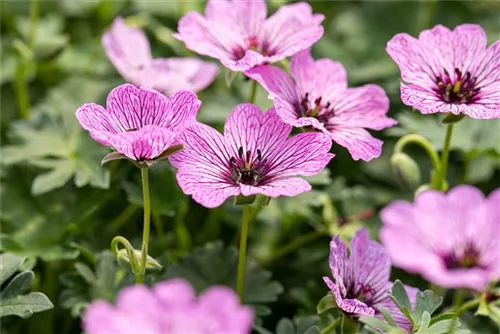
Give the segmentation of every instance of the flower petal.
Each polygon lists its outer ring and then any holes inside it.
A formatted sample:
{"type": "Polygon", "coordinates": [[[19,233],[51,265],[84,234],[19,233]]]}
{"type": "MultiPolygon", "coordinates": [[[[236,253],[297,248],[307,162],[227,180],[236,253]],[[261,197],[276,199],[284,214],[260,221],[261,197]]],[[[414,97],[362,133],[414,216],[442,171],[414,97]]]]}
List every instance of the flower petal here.
{"type": "Polygon", "coordinates": [[[180,308],[188,306],[196,300],[196,292],[189,283],[181,279],[170,279],[170,280],[156,284],[153,289],[156,297],[161,305],[162,310],[168,310],[172,308],[180,308]]]}
{"type": "Polygon", "coordinates": [[[335,298],[338,307],[347,313],[357,315],[359,316],[364,315],[372,316],[375,314],[375,310],[373,308],[369,307],[364,303],[358,300],[354,299],[343,299],[337,286],[327,277],[323,277],[325,282],[332,292],[335,298]]]}
{"type": "Polygon", "coordinates": [[[322,37],[324,31],[320,23],[324,20],[324,16],[319,14],[313,14],[311,6],[305,2],[281,6],[264,24],[264,32],[263,39],[269,54],[273,54],[270,58],[271,62],[278,61],[295,54],[310,47],[322,37]]]}
{"type": "Polygon", "coordinates": [[[243,36],[258,36],[267,16],[267,7],[265,1],[261,0],[240,0],[236,1],[218,0],[209,0],[206,6],[205,15],[208,21],[215,22],[225,22],[231,30],[235,30],[243,36]]]}
{"type": "Polygon", "coordinates": [[[245,196],[249,196],[258,194],[262,194],[269,197],[276,198],[280,196],[287,196],[291,197],[311,190],[312,188],[310,184],[303,179],[296,177],[285,177],[287,178],[274,179],[270,181],[263,185],[255,186],[240,184],[241,193],[245,196]]]}
{"type": "Polygon", "coordinates": [[[253,68],[245,72],[245,75],[257,81],[266,91],[270,93],[270,98],[273,99],[276,95],[293,105],[300,103],[296,93],[295,86],[292,80],[285,71],[278,67],[267,65],[261,65],[253,68]]]}
{"type": "Polygon", "coordinates": [[[120,131],[120,129],[115,127],[113,123],[108,120],[108,115],[106,110],[101,106],[94,103],[87,103],[80,107],[76,112],[76,116],[80,124],[83,128],[89,132],[93,139],[100,143],[104,145],[109,146],[110,144],[107,138],[109,133],[116,133],[120,131]]]}
{"type": "Polygon", "coordinates": [[[269,169],[267,176],[269,178],[300,175],[303,176],[310,176],[315,175],[322,171],[328,164],[330,160],[335,156],[329,152],[331,145],[331,141],[329,137],[321,133],[302,133],[292,137],[267,155],[262,155],[268,159],[269,169]]]}
{"type": "Polygon", "coordinates": [[[129,158],[136,161],[146,161],[153,160],[177,142],[177,134],[167,129],[152,125],[148,125],[138,130],[111,135],[108,138],[110,145],[116,149],[116,151],[123,154],[129,158]]]}
{"type": "Polygon", "coordinates": [[[256,105],[248,104],[239,104],[233,110],[226,120],[224,128],[224,134],[228,141],[231,150],[231,156],[237,157],[239,148],[242,147],[243,152],[251,151],[252,156],[256,154],[257,149],[261,150],[263,159],[267,158],[269,160],[281,150],[287,138],[291,131],[291,126],[282,122],[273,109],[264,114],[256,105]]]}
{"type": "Polygon", "coordinates": [[[347,149],[354,160],[358,160],[361,159],[365,161],[369,161],[380,156],[381,155],[383,142],[380,140],[373,137],[365,130],[361,128],[347,128],[335,126],[326,126],[325,132],[331,137],[333,141],[347,149]]]}
{"type": "Polygon", "coordinates": [[[347,292],[346,287],[352,284],[352,276],[348,267],[347,247],[345,243],[342,241],[338,235],[336,235],[331,239],[329,246],[329,264],[330,270],[335,281],[340,291],[339,293],[345,296],[347,292]]]}
{"type": "Polygon", "coordinates": [[[142,68],[148,65],[152,60],[150,46],[146,36],[142,30],[127,26],[122,18],[118,17],[114,21],[110,30],[103,35],[102,42],[104,49],[108,57],[115,67],[126,80],[138,85],[142,84],[141,79],[142,68]]]}

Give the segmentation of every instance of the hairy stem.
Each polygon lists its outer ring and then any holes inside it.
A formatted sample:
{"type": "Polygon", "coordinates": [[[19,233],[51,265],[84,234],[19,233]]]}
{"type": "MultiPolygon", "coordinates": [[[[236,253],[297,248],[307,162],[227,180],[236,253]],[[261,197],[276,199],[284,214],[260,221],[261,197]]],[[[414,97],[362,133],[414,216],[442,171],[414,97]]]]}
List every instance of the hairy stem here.
{"type": "Polygon", "coordinates": [[[255,101],[256,96],[257,92],[257,82],[254,80],[252,80],[250,93],[249,98],[249,103],[252,103],[252,105],[255,101]]]}
{"type": "Polygon", "coordinates": [[[241,230],[239,251],[238,260],[236,290],[239,296],[241,301],[243,301],[245,268],[247,246],[248,228],[250,220],[251,209],[249,205],[243,205],[242,221],[241,230]]]}
{"type": "Polygon", "coordinates": [[[148,176],[148,168],[141,168],[142,188],[143,192],[144,212],[144,218],[143,235],[141,251],[141,256],[138,275],[137,273],[136,278],[136,283],[140,284],[144,283],[145,274],[146,270],[146,262],[148,254],[148,250],[150,229],[150,216],[151,218],[150,209],[149,181],[148,176]]]}

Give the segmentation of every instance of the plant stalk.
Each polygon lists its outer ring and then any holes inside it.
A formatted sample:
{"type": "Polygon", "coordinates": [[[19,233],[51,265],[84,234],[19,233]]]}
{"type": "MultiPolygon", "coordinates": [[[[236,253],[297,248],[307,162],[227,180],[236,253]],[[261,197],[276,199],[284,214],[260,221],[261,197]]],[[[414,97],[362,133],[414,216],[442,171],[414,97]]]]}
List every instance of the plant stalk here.
{"type": "Polygon", "coordinates": [[[238,260],[236,290],[239,296],[240,301],[243,301],[245,268],[247,246],[248,230],[249,225],[250,221],[251,212],[251,208],[248,204],[243,206],[242,220],[239,251],[238,260]]]}
{"type": "Polygon", "coordinates": [[[143,235],[141,251],[141,256],[138,275],[137,273],[136,278],[136,284],[143,284],[145,276],[146,268],[146,262],[148,254],[148,250],[150,229],[150,217],[151,219],[150,206],[149,181],[148,176],[148,168],[141,168],[142,188],[143,192],[144,212],[144,218],[143,235]]]}

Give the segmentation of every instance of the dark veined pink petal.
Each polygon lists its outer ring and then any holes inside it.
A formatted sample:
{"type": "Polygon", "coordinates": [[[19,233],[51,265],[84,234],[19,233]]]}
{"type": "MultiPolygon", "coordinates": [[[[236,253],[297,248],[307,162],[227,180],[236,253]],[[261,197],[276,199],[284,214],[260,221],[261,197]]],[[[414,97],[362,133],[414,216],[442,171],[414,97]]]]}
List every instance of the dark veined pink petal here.
{"type": "Polygon", "coordinates": [[[144,87],[138,88],[129,84],[124,84],[112,90],[107,99],[107,109],[109,122],[124,132],[140,128],[147,125],[156,125],[167,128],[174,132],[178,132],[189,126],[194,122],[196,114],[201,102],[197,99],[196,94],[186,91],[179,92],[174,95],[170,99],[155,90],[144,87]]]}
{"type": "Polygon", "coordinates": [[[329,245],[329,264],[330,270],[338,288],[340,294],[345,296],[347,292],[346,287],[352,283],[351,269],[348,264],[347,249],[346,244],[342,241],[338,235],[332,238],[329,245]]]}
{"type": "Polygon", "coordinates": [[[368,131],[361,128],[348,128],[331,126],[327,126],[326,131],[334,142],[347,149],[354,160],[358,160],[361,159],[365,161],[369,161],[380,156],[382,149],[383,142],[382,141],[371,136],[368,131]]]}
{"type": "Polygon", "coordinates": [[[106,110],[101,106],[94,103],[87,103],[80,107],[76,112],[76,116],[81,126],[90,133],[93,139],[100,143],[104,145],[109,146],[108,135],[110,133],[116,133],[120,131],[120,129],[115,127],[113,123],[108,120],[108,115],[106,110]]]}
{"type": "Polygon", "coordinates": [[[280,120],[273,110],[264,113],[255,105],[246,103],[237,105],[233,110],[226,120],[224,128],[224,135],[228,141],[231,156],[237,157],[239,148],[242,147],[243,152],[250,151],[254,156],[258,148],[262,153],[262,157],[265,158],[272,156],[281,149],[291,131],[291,127],[280,120]]]}
{"type": "Polygon", "coordinates": [[[334,97],[330,100],[334,111],[334,114],[328,123],[334,125],[338,128],[344,127],[351,128],[364,128],[376,130],[380,130],[395,125],[398,121],[386,116],[389,109],[389,100],[385,92],[380,86],[373,84],[368,84],[363,86],[354,88],[349,88],[343,92],[334,97]]]}
{"type": "Polygon", "coordinates": [[[337,286],[331,279],[327,277],[323,277],[323,279],[327,285],[334,295],[337,306],[345,312],[350,314],[354,314],[359,316],[364,315],[372,316],[375,314],[375,310],[373,308],[369,307],[364,303],[356,299],[344,299],[341,294],[337,286]]]}
{"type": "Polygon", "coordinates": [[[296,83],[299,98],[303,98],[308,92],[312,99],[321,96],[324,101],[334,100],[338,94],[344,91],[347,87],[347,74],[342,64],[338,62],[328,59],[320,59],[315,61],[310,54],[310,48],[299,52],[292,57],[290,64],[290,72],[296,83]]]}
{"type": "Polygon", "coordinates": [[[260,65],[262,66],[257,66],[245,72],[245,75],[255,80],[270,94],[270,98],[273,99],[277,96],[290,103],[292,106],[300,102],[296,92],[295,84],[285,71],[278,67],[267,65],[260,65]]]}
{"type": "Polygon", "coordinates": [[[241,192],[243,196],[249,196],[258,194],[262,194],[269,197],[275,198],[281,196],[287,196],[291,197],[311,190],[312,188],[310,184],[303,179],[296,177],[286,177],[278,179],[274,179],[270,181],[263,185],[254,186],[242,184],[240,184],[241,192]]]}
{"type": "Polygon", "coordinates": [[[331,141],[329,137],[321,133],[301,133],[290,138],[280,147],[279,147],[267,156],[265,154],[262,156],[268,159],[269,169],[267,176],[271,178],[279,178],[285,176],[309,176],[316,175],[326,167],[334,155],[329,153],[331,146],[331,141]]]}
{"type": "Polygon", "coordinates": [[[148,125],[138,130],[115,134],[109,136],[109,144],[118,152],[123,154],[129,158],[136,161],[143,161],[154,160],[171,146],[178,142],[177,139],[177,134],[167,129],[153,125],[148,125]]]}
{"type": "Polygon", "coordinates": [[[321,23],[325,17],[320,14],[313,14],[311,6],[305,2],[281,6],[265,23],[263,39],[268,44],[267,48],[271,54],[270,58],[271,62],[277,61],[293,55],[300,51],[308,48],[322,37],[324,31],[321,23]]]}
{"type": "Polygon", "coordinates": [[[349,267],[352,274],[354,290],[359,291],[366,287],[370,287],[370,290],[362,293],[365,297],[370,299],[374,303],[387,297],[387,283],[389,279],[391,267],[391,263],[388,254],[382,245],[374,241],[370,240],[366,229],[363,228],[357,231],[351,242],[350,249],[349,267]]]}
{"type": "Polygon", "coordinates": [[[267,7],[265,1],[261,0],[240,0],[236,1],[220,0],[209,0],[206,6],[205,15],[207,20],[213,22],[225,22],[228,29],[235,30],[243,36],[258,36],[266,18],[267,14],[267,7]]]}
{"type": "Polygon", "coordinates": [[[141,76],[142,68],[148,66],[152,59],[149,43],[143,31],[126,25],[121,17],[117,17],[114,21],[110,30],[103,35],[102,42],[105,52],[112,63],[115,67],[125,79],[137,85],[141,85],[141,76]]]}

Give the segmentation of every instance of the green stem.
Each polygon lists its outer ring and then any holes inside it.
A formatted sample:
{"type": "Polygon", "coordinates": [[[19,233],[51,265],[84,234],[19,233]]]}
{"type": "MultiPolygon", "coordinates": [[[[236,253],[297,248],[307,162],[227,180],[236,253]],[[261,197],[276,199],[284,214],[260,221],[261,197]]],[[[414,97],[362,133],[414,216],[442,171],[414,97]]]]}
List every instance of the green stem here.
{"type": "Polygon", "coordinates": [[[250,221],[251,208],[248,204],[243,206],[241,231],[238,261],[236,289],[241,301],[243,301],[244,285],[245,268],[246,256],[247,242],[248,232],[248,228],[250,221]]]}
{"type": "Polygon", "coordinates": [[[466,302],[456,309],[456,312],[457,316],[470,309],[479,305],[480,303],[480,297],[478,297],[478,298],[470,300],[466,302]]]}
{"type": "Polygon", "coordinates": [[[150,211],[150,202],[149,187],[148,172],[148,168],[141,168],[142,188],[143,192],[144,212],[144,220],[143,235],[141,251],[141,257],[138,274],[136,276],[136,283],[140,284],[144,283],[145,274],[146,270],[146,262],[148,254],[148,250],[150,229],[150,220],[151,216],[150,211]]]}
{"type": "Polygon", "coordinates": [[[256,96],[257,92],[257,82],[254,80],[252,80],[252,84],[249,97],[249,103],[252,103],[252,105],[255,101],[256,96]]]}
{"type": "Polygon", "coordinates": [[[31,0],[30,13],[30,22],[29,37],[28,44],[29,48],[33,51],[35,43],[36,37],[36,33],[39,15],[39,5],[38,0],[31,0]]]}
{"type": "Polygon", "coordinates": [[[441,160],[438,180],[439,184],[439,190],[443,190],[443,191],[447,190],[446,179],[447,169],[448,167],[449,155],[451,139],[453,131],[454,124],[449,124],[447,128],[443,150],[441,156],[441,160]]]}
{"type": "Polygon", "coordinates": [[[340,323],[341,325],[342,317],[338,317],[330,324],[324,328],[320,330],[320,333],[323,334],[328,334],[332,332],[340,323]]]}

